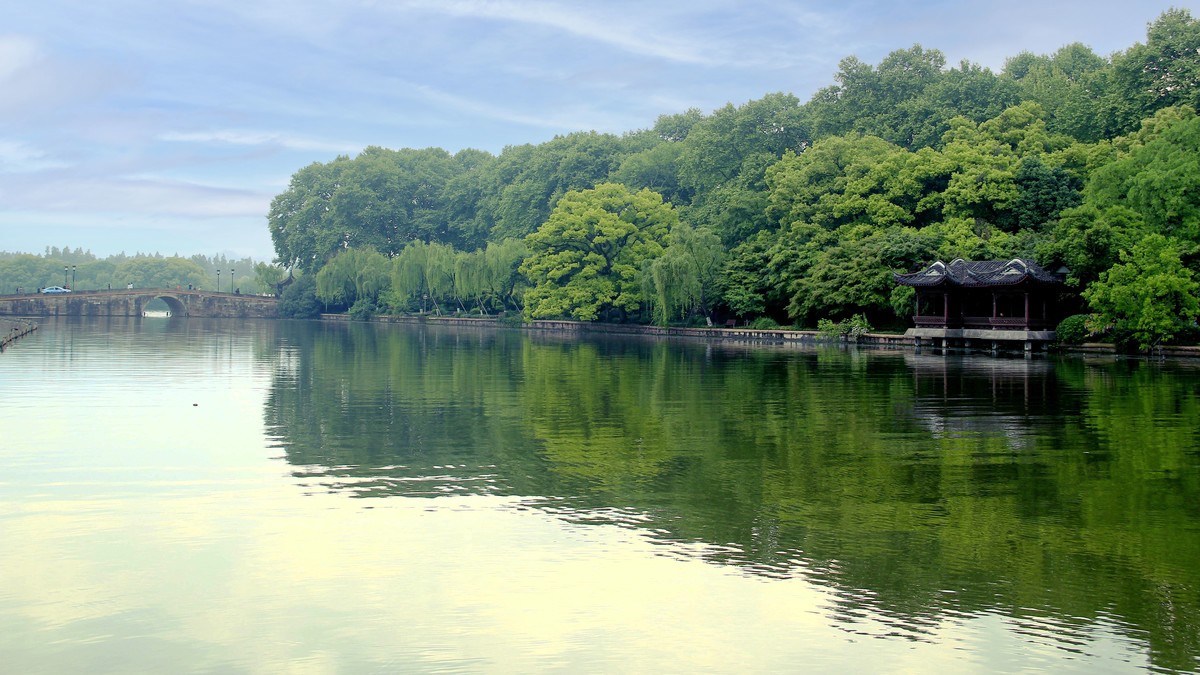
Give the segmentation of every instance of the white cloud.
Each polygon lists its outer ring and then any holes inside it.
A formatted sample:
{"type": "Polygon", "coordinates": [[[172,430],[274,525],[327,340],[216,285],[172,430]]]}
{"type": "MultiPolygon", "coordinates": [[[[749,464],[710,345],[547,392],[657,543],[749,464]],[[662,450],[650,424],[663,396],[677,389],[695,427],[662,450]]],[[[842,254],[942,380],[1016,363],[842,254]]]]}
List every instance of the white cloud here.
{"type": "Polygon", "coordinates": [[[0,35],[0,83],[4,83],[22,71],[31,67],[44,57],[36,41],[25,36],[8,34],[10,35],[0,35]]]}
{"type": "Polygon", "coordinates": [[[542,2],[520,2],[501,0],[409,0],[391,6],[448,15],[454,17],[498,20],[545,27],[612,46],[630,53],[685,63],[710,64],[714,61],[705,51],[703,44],[679,39],[648,22],[638,22],[638,17],[630,12],[634,6],[625,6],[621,12],[602,13],[594,10],[602,5],[593,4],[584,6],[542,2]]]}
{"type": "Polygon", "coordinates": [[[40,41],[23,35],[0,35],[0,99],[0,116],[14,116],[24,120],[32,118],[44,122],[47,114],[58,116],[71,109],[74,104],[92,98],[112,87],[118,79],[92,62],[64,60],[40,41]]]}
{"type": "Polygon", "coordinates": [[[205,218],[240,217],[262,218],[268,212],[271,196],[265,193],[218,186],[142,177],[105,177],[64,175],[43,177],[33,180],[13,181],[0,188],[0,199],[4,202],[6,210],[96,213],[111,214],[152,214],[173,218],[205,218]]]}
{"type": "Polygon", "coordinates": [[[55,168],[62,168],[68,165],[64,162],[52,159],[44,152],[33,147],[25,142],[0,139],[0,173],[15,173],[32,172],[55,168]]]}
{"type": "Polygon", "coordinates": [[[599,129],[609,128],[608,120],[601,120],[594,110],[579,107],[569,111],[558,109],[554,115],[534,114],[524,112],[493,103],[449,93],[429,86],[420,85],[415,88],[424,99],[440,106],[483,118],[560,132],[564,130],[599,129]]]}
{"type": "Polygon", "coordinates": [[[206,144],[213,143],[243,146],[271,146],[293,150],[329,152],[338,153],[352,153],[369,144],[344,141],[332,141],[316,139],[276,132],[235,129],[226,129],[200,132],[167,132],[157,136],[162,141],[206,144]]]}

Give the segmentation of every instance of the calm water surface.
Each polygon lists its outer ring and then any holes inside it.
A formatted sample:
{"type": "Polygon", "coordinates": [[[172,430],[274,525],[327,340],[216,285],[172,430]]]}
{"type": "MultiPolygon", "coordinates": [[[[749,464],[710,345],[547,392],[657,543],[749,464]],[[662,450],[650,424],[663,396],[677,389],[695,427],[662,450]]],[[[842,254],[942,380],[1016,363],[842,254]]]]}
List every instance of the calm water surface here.
{"type": "Polygon", "coordinates": [[[516,332],[274,322],[244,323],[165,319],[54,322],[0,354],[0,670],[17,673],[246,672],[1115,672],[1200,670],[1200,364],[967,358],[892,352],[799,351],[629,340],[573,340],[516,332]]]}

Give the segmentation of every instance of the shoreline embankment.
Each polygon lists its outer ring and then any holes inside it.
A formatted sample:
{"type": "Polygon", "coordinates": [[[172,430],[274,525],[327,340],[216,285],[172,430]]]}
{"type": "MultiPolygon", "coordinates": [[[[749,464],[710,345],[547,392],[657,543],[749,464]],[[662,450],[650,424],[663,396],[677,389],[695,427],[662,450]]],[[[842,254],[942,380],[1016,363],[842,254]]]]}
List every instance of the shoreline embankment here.
{"type": "MultiPolygon", "coordinates": [[[[666,327],[629,324],[610,324],[557,320],[538,320],[523,323],[519,326],[509,326],[495,317],[462,317],[423,315],[376,315],[371,321],[380,323],[417,324],[468,327],[506,327],[566,334],[597,334],[651,336],[674,338],[685,338],[768,345],[815,346],[825,344],[851,344],[859,346],[921,350],[944,350],[925,340],[919,346],[913,337],[900,334],[882,333],[868,333],[853,341],[844,340],[832,342],[815,330],[775,329],[753,329],[745,327],[666,327]]],[[[1066,346],[1055,345],[1051,351],[1039,350],[1038,354],[1055,353],[1078,355],[1120,356],[1114,345],[1105,343],[1087,343],[1082,345],[1066,346]]],[[[1200,346],[1161,347],[1153,356],[1173,358],[1200,358],[1200,346]]],[[[350,317],[345,314],[321,314],[321,320],[336,322],[350,322],[350,317]]],[[[948,348],[944,351],[968,353],[989,353],[988,349],[976,348],[948,348]]],[[[1019,347],[997,350],[1007,353],[1019,353],[1023,350],[1019,347]]]]}

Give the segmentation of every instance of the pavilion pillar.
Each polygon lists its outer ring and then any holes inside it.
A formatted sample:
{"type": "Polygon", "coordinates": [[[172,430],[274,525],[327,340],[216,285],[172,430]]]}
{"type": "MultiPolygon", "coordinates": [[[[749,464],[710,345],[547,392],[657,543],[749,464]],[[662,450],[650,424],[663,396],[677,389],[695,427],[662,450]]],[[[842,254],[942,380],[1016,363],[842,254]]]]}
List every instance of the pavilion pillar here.
{"type": "Polygon", "coordinates": [[[949,327],[949,293],[946,291],[943,295],[943,327],[949,327]]]}
{"type": "Polygon", "coordinates": [[[1027,290],[1024,294],[1024,313],[1025,329],[1029,331],[1030,325],[1030,302],[1029,293],[1027,290]]]}

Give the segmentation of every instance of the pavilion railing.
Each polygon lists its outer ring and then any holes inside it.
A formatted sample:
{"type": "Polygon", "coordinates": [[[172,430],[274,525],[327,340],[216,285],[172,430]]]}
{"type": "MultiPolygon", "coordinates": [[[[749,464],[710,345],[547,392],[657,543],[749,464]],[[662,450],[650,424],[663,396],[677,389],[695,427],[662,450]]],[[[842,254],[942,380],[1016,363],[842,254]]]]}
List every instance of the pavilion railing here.
{"type": "Polygon", "coordinates": [[[1024,330],[1051,329],[1055,328],[1050,322],[1032,318],[1027,321],[1024,317],[953,316],[948,319],[942,316],[924,316],[918,315],[913,317],[915,326],[933,328],[961,328],[1024,330]]]}

